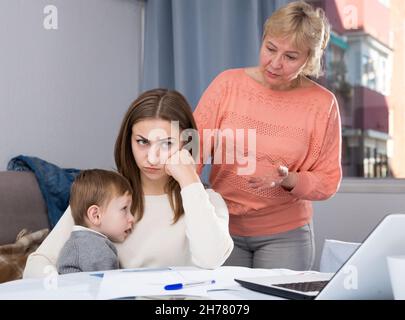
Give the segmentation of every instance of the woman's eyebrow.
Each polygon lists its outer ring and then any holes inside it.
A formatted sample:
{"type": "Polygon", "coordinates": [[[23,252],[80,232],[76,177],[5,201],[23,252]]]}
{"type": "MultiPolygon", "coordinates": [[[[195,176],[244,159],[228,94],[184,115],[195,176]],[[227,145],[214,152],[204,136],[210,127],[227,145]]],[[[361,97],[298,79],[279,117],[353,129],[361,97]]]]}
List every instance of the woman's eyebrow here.
{"type": "MultiPolygon", "coordinates": [[[[157,141],[159,142],[167,140],[175,140],[175,138],[173,137],[169,137],[165,138],[159,139],[157,141]]],[[[143,140],[149,141],[150,140],[146,138],[139,134],[137,134],[137,138],[138,137],[143,140]]]]}
{"type": "MultiPolygon", "coordinates": [[[[291,54],[295,54],[299,55],[301,53],[297,51],[287,51],[285,52],[291,54]]],[[[277,49],[278,49],[276,45],[274,44],[269,40],[268,41],[269,44],[277,49]]]]}
{"type": "Polygon", "coordinates": [[[268,39],[268,44],[272,45],[272,46],[276,48],[278,47],[274,44],[269,40],[268,39]]]}
{"type": "Polygon", "coordinates": [[[175,138],[173,137],[168,137],[166,138],[165,138],[157,140],[157,141],[161,141],[160,142],[162,141],[169,140],[175,140],[175,138]]]}

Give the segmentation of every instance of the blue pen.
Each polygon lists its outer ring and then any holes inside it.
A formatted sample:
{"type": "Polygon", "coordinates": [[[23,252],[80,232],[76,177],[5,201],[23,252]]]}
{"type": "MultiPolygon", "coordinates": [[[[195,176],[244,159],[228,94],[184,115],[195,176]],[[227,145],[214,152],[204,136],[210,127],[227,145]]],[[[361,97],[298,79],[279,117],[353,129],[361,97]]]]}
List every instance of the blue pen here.
{"type": "Polygon", "coordinates": [[[208,285],[216,283],[215,282],[215,280],[209,280],[207,281],[196,282],[182,283],[178,283],[166,285],[164,288],[166,290],[178,290],[196,286],[208,285]]]}

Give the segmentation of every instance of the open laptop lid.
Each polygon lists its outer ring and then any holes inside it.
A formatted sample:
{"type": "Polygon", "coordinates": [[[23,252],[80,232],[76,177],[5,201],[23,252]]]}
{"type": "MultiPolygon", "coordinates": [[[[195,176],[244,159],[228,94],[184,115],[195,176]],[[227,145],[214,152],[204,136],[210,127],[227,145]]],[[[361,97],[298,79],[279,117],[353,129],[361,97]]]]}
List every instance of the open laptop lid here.
{"type": "MultiPolygon", "coordinates": [[[[386,257],[390,255],[401,255],[405,254],[405,214],[393,214],[385,217],[369,235],[363,243],[336,273],[323,290],[321,290],[317,296],[316,292],[310,293],[296,292],[287,289],[274,286],[274,279],[255,278],[249,279],[235,279],[238,283],[247,288],[269,294],[291,299],[392,299],[393,295],[388,272],[386,257]]],[[[306,280],[301,278],[299,282],[306,280]]]]}
{"type": "Polygon", "coordinates": [[[351,256],[341,268],[337,271],[335,275],[323,290],[319,294],[315,299],[345,299],[349,300],[360,299],[393,299],[393,294],[388,269],[386,257],[392,255],[405,255],[405,214],[392,214],[385,217],[369,235],[362,244],[351,256]]]}

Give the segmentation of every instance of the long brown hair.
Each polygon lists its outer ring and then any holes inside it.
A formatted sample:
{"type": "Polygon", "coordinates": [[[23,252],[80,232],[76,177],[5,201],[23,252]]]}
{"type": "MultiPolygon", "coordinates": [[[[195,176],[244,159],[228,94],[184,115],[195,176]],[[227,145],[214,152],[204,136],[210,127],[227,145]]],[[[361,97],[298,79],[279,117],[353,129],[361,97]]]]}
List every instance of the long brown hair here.
{"type": "MultiPolygon", "coordinates": [[[[180,130],[192,129],[197,130],[196,124],[190,106],[184,96],[178,92],[165,89],[154,89],[145,92],[138,97],[130,106],[124,117],[115,145],[115,160],[118,171],[129,180],[133,190],[132,199],[132,211],[137,221],[142,219],[144,211],[144,194],[141,182],[140,171],[135,161],[132,151],[131,143],[132,131],[133,125],[142,120],[149,119],[160,119],[170,121],[178,121],[180,130]]],[[[174,178],[170,177],[165,187],[171,207],[174,213],[173,223],[176,223],[184,213],[181,195],[180,193],[181,189],[179,184],[174,178]]],[[[193,145],[199,146],[198,141],[193,141],[193,145]]],[[[195,138],[188,138],[190,140],[195,138]]]]}

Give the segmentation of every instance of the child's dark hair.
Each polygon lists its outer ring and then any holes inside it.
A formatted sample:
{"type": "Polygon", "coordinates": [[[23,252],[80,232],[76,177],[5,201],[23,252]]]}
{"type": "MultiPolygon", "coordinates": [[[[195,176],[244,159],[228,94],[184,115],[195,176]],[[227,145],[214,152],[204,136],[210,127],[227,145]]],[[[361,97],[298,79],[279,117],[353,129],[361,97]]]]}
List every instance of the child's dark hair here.
{"type": "Polygon", "coordinates": [[[93,205],[103,206],[108,204],[111,199],[116,196],[121,196],[127,193],[132,196],[132,189],[130,184],[126,178],[116,172],[99,169],[83,170],[76,178],[72,184],[70,198],[70,205],[72,216],[76,225],[86,226],[85,217],[86,217],[88,208],[93,205]]]}

